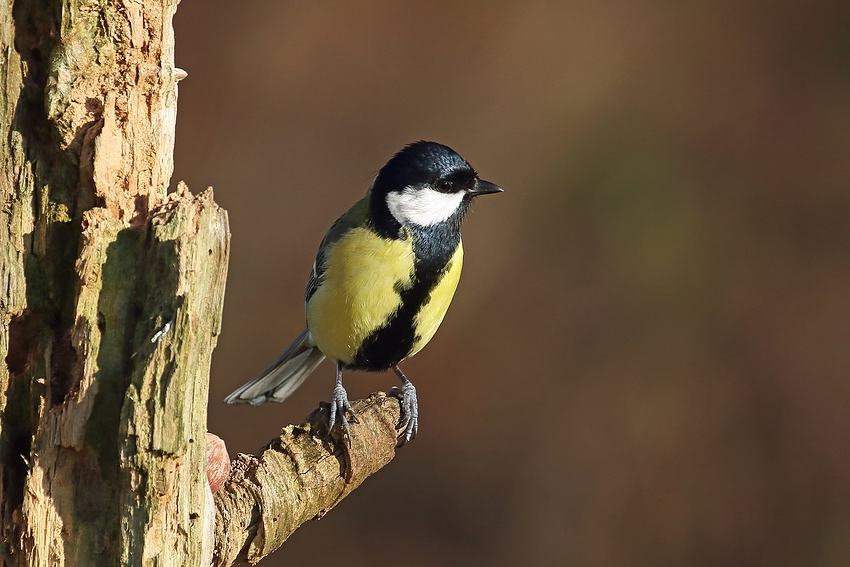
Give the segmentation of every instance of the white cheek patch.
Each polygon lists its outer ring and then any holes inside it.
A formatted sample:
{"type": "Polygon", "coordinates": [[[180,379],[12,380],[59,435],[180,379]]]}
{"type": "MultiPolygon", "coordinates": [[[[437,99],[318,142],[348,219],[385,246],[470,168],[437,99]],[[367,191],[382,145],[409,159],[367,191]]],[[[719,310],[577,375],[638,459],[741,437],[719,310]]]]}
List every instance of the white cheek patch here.
{"type": "Polygon", "coordinates": [[[402,224],[414,224],[422,226],[428,226],[444,222],[452,216],[461,204],[465,193],[461,191],[454,193],[441,193],[430,188],[418,188],[407,186],[400,192],[391,192],[386,195],[386,202],[389,210],[398,222],[402,224]]]}

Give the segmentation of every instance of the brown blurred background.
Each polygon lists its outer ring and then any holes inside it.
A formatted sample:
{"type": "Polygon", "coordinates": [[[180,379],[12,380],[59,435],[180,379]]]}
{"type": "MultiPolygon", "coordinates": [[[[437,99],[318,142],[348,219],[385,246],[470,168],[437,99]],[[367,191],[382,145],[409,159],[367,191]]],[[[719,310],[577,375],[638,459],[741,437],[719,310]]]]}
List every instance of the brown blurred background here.
{"type": "MultiPolygon", "coordinates": [[[[331,222],[366,191],[372,176],[398,148],[420,138],[448,143],[506,193],[481,199],[465,223],[466,270],[451,310],[432,344],[403,367],[419,389],[421,436],[320,522],[305,524],[265,565],[551,566],[850,565],[850,5],[846,1],[546,2],[302,2],[186,0],[176,15],[177,65],[190,72],[180,87],[175,176],[197,192],[211,184],[231,218],[232,252],[223,330],[213,364],[209,428],[227,441],[231,453],[256,451],[287,423],[298,422],[332,393],[333,371],[326,362],[287,403],[258,408],[226,406],[219,400],[270,363],[304,327],[302,293],[318,243],[331,222]]],[[[394,375],[348,374],[345,383],[353,399],[395,385],[394,375]]]]}

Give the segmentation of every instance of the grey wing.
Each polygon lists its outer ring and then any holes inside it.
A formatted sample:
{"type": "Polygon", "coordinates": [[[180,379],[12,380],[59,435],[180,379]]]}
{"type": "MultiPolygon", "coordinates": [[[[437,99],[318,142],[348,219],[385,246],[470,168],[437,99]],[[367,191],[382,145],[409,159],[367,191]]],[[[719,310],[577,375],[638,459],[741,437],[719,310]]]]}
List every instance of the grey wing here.
{"type": "Polygon", "coordinates": [[[318,287],[319,281],[319,274],[317,274],[317,266],[319,263],[319,258],[317,258],[313,265],[308,281],[305,291],[304,300],[305,305],[310,299],[313,295],[318,287]]]}

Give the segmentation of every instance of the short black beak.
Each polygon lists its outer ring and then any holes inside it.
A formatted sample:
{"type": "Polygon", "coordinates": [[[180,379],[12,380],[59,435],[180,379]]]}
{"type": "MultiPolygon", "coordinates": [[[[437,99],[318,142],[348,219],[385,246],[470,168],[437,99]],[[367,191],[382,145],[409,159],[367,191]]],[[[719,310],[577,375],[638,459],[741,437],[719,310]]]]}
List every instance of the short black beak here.
{"type": "Polygon", "coordinates": [[[505,191],[502,188],[495,184],[488,181],[482,180],[477,180],[476,186],[469,191],[470,194],[475,195],[479,195],[497,193],[505,191]]]}

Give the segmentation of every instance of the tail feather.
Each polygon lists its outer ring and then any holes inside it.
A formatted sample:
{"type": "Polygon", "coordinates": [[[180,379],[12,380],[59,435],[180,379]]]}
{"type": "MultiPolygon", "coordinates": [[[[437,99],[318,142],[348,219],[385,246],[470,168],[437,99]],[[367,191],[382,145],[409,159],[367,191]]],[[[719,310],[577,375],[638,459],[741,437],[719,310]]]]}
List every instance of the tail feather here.
{"type": "Polygon", "coordinates": [[[305,330],[286,350],[283,354],[262,373],[227,396],[224,401],[229,404],[246,403],[257,405],[267,402],[281,402],[293,393],[322,361],[325,357],[312,341],[309,330],[305,330]]]}

